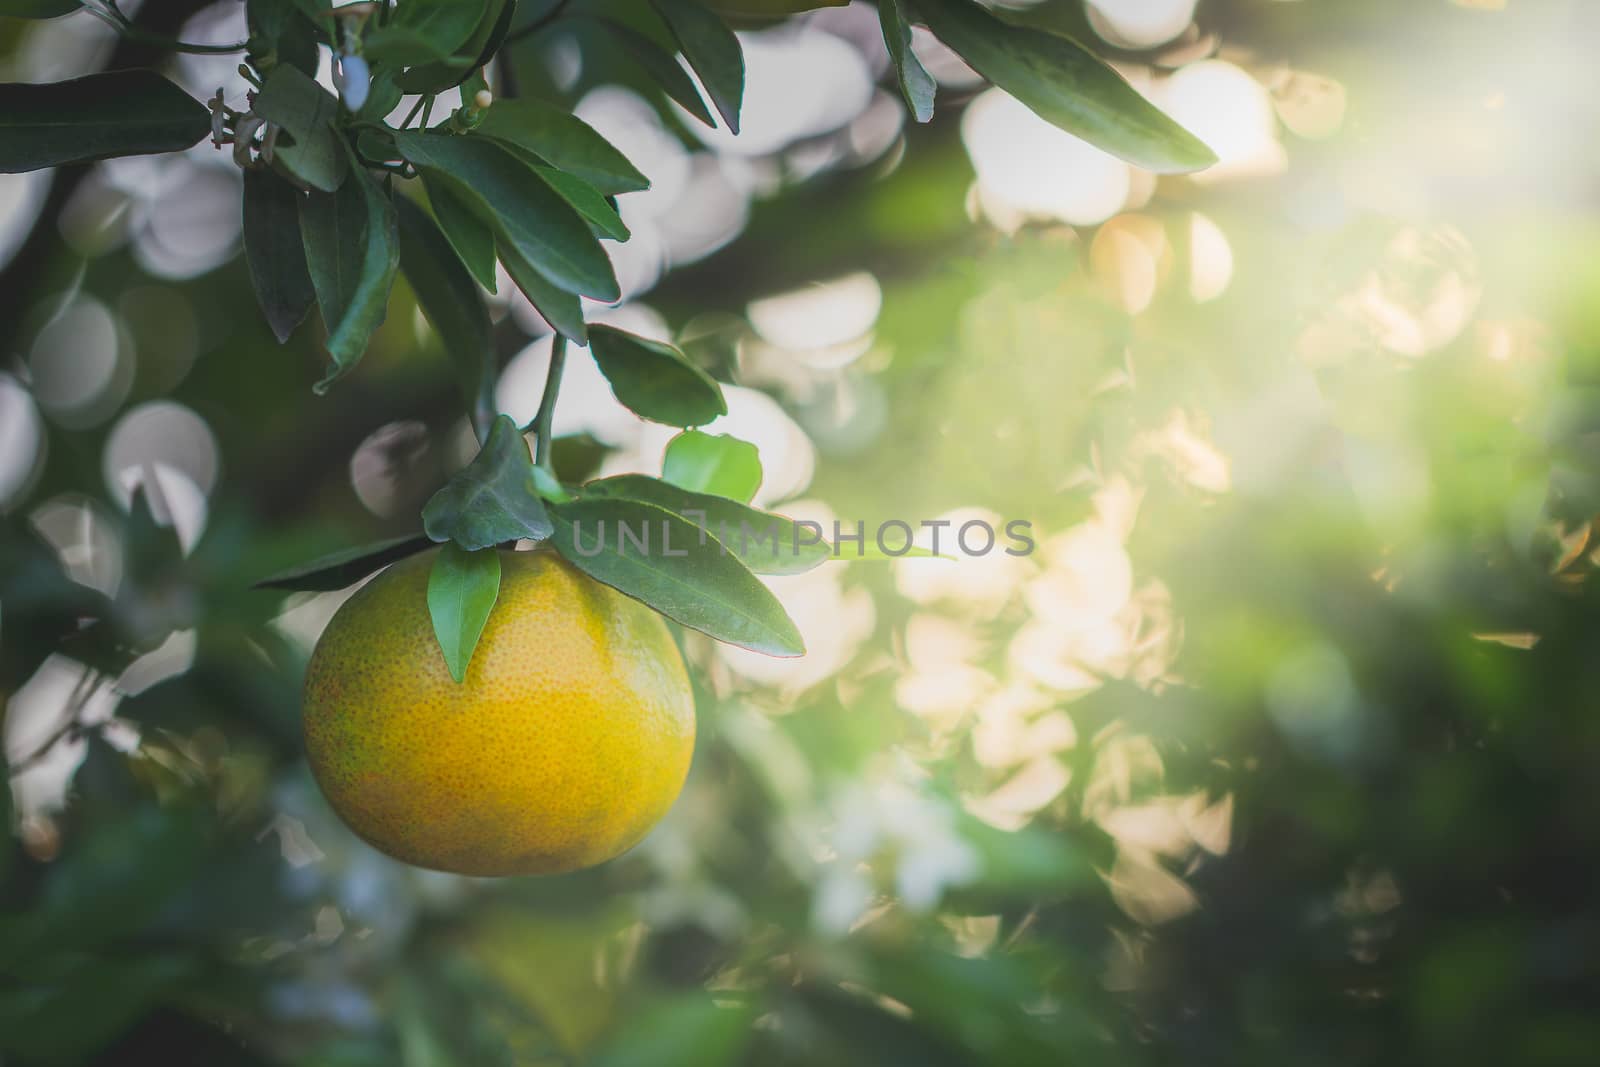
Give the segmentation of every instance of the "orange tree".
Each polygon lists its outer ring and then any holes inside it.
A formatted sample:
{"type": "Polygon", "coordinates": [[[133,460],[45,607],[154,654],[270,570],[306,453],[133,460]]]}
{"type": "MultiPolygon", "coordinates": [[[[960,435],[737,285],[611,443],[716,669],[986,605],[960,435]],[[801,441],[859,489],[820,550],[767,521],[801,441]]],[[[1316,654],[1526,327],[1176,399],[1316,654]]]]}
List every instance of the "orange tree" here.
{"type": "Polygon", "coordinates": [[[1595,817],[1594,366],[1592,165],[1551,130],[1583,127],[1591,4],[1183,2],[998,4],[920,0],[797,12],[769,0],[376,4],[0,1],[0,478],[0,678],[9,779],[0,852],[0,1061],[22,1063],[565,1064],[1588,1063],[1595,1045],[1600,838],[1595,817]],[[853,524],[934,518],[947,527],[1031,519],[1037,553],[847,565],[853,524]],[[673,225],[638,209],[674,183],[745,215],[695,245],[639,302],[638,263],[673,225]],[[668,729],[654,758],[631,746],[627,716],[657,694],[668,729]],[[678,788],[691,696],[696,730],[685,789],[651,835],[613,860],[678,788]],[[556,877],[472,878],[397,862],[366,842],[429,866],[482,871],[584,866],[556,877]],[[808,111],[839,77],[862,109],[828,127],[808,111]],[[1143,101],[1147,92],[1219,151],[1222,165],[1186,180],[1211,154],[1143,101]],[[649,136],[603,121],[619,96],[649,136]],[[767,137],[781,97],[807,120],[767,137]],[[658,551],[618,540],[619,520],[658,551]]]}

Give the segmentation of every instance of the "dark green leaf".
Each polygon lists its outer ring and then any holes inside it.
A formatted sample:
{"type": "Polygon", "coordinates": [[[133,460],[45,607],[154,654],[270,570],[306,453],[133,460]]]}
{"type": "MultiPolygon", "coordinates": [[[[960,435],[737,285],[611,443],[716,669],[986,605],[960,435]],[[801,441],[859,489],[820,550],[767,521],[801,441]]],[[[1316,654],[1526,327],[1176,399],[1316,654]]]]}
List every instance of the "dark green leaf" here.
{"type": "Polygon", "coordinates": [[[491,223],[476,214],[453,189],[450,182],[424,176],[423,181],[436,221],[458,255],[476,280],[492,293],[497,289],[495,240],[491,223]]]}
{"type": "Polygon", "coordinates": [[[883,37],[894,66],[901,92],[916,121],[920,123],[927,123],[933,115],[936,84],[913,52],[911,26],[901,6],[901,0],[878,0],[878,10],[883,37]]]}
{"type": "Polygon", "coordinates": [[[396,135],[400,150],[417,168],[452,180],[476,213],[493,215],[499,233],[544,276],[565,290],[607,301],[620,299],[620,292],[609,260],[583,218],[523,161],[489,139],[404,130],[396,135]]]}
{"type": "Polygon", "coordinates": [[[72,13],[81,7],[80,0],[0,0],[0,17],[10,17],[30,19],[49,19],[72,13]]]}
{"type": "Polygon", "coordinates": [[[633,597],[682,624],[729,643],[774,656],[796,656],[804,653],[803,640],[780,604],[763,583],[712,537],[701,538],[701,529],[660,507],[634,500],[597,498],[550,505],[555,521],[551,541],[560,553],[584,573],[633,597]]]}
{"type": "Polygon", "coordinates": [[[283,128],[272,152],[272,162],[304,185],[327,193],[339,189],[348,171],[348,162],[343,144],[333,125],[339,111],[338,101],[310,77],[292,65],[279,64],[267,75],[255,103],[255,113],[283,128]]]}
{"type": "Polygon", "coordinates": [[[803,528],[787,517],[758,510],[724,497],[689,491],[660,479],[635,474],[617,476],[587,483],[581,490],[584,497],[617,497],[650,503],[679,515],[714,537],[756,574],[794,574],[806,572],[833,557],[832,550],[819,533],[803,528]]]}
{"type": "Polygon", "coordinates": [[[1043,30],[1012,25],[969,0],[916,0],[916,8],[931,31],[979,72],[1054,125],[1122,159],[1156,173],[1180,173],[1202,169],[1217,161],[1213,151],[1162,113],[1100,59],[1074,41],[1043,30]]]}
{"type": "Polygon", "coordinates": [[[515,0],[488,0],[476,27],[454,55],[440,61],[412,67],[397,76],[397,84],[406,93],[437,93],[460,84],[475,70],[483,66],[499,48],[509,30],[515,10],[515,0]]]}
{"type": "Polygon", "coordinates": [[[473,134],[488,137],[531,153],[555,167],[584,180],[606,196],[649,188],[648,180],[616,149],[592,128],[564,110],[532,99],[496,100],[485,113],[473,134]]]}
{"type": "Polygon", "coordinates": [[[335,366],[315,388],[319,394],[358,362],[373,331],[383,322],[399,255],[394,206],[389,197],[364,170],[358,167],[338,193],[312,193],[302,202],[300,222],[310,271],[322,317],[328,333],[327,347],[335,366]]]}
{"type": "Polygon", "coordinates": [[[663,462],[663,479],[681,488],[748,502],[760,486],[762,475],[759,453],[754,445],[729,435],[710,435],[694,429],[674,437],[668,445],[663,462]]]}
{"type": "Polygon", "coordinates": [[[253,584],[251,588],[302,591],[331,591],[345,588],[381,568],[429,547],[432,542],[426,536],[414,534],[338,551],[262,579],[253,584]]]}
{"type": "Polygon", "coordinates": [[[396,199],[401,267],[411,284],[425,316],[439,334],[456,370],[468,411],[488,416],[492,412],[496,365],[489,310],[477,286],[440,229],[422,208],[406,197],[396,199]]]}
{"type": "Polygon", "coordinates": [[[52,84],[0,84],[0,173],[14,173],[120,156],[179,151],[194,145],[212,131],[210,113],[205,106],[153,71],[138,69],[102,73],[52,84]]]}
{"type": "Polygon", "coordinates": [[[580,297],[554,286],[508,243],[502,240],[498,244],[500,259],[514,283],[551,327],[563,335],[581,344],[588,344],[588,335],[580,297]]]}
{"type": "Polygon", "coordinates": [[[727,411],[719,385],[669,344],[643,338],[609,326],[597,325],[590,327],[589,348],[603,374],[608,379],[618,400],[641,417],[673,426],[694,426],[707,424],[727,411]]]}
{"type": "Polygon", "coordinates": [[[389,131],[369,127],[358,130],[356,137],[356,148],[358,153],[364,160],[373,164],[399,162],[401,157],[392,135],[389,131]]]}
{"type": "Polygon", "coordinates": [[[502,414],[495,419],[488,438],[472,462],[456,474],[430,499],[423,512],[424,529],[435,542],[451,541],[470,551],[522,538],[540,540],[550,536],[552,525],[540,498],[526,441],[510,417],[502,414]]]}
{"type": "Polygon", "coordinates": [[[244,171],[243,200],[243,233],[245,254],[258,303],[279,343],[284,343],[305,316],[315,298],[299,226],[299,203],[303,195],[275,172],[255,169],[244,171]]]}
{"type": "Polygon", "coordinates": [[[738,39],[719,16],[695,0],[651,0],[652,5],[670,30],[681,51],[696,74],[731,132],[737,135],[745,79],[744,58],[738,39]]]}
{"type": "Polygon", "coordinates": [[[705,125],[715,127],[716,123],[694,83],[674,56],[648,37],[629,27],[608,19],[602,23],[629,52],[650,77],[666,92],[668,96],[705,125]]]}
{"type": "Polygon", "coordinates": [[[542,178],[587,220],[597,235],[620,241],[627,241],[631,235],[615,209],[597,189],[580,178],[547,166],[533,164],[533,169],[542,178]]]}
{"type": "Polygon", "coordinates": [[[396,7],[394,15],[387,24],[367,29],[361,52],[370,62],[398,66],[407,66],[445,59],[466,44],[485,17],[486,0],[408,0],[396,7]]]}
{"type": "Polygon", "coordinates": [[[254,55],[276,54],[278,60],[292,65],[309,75],[315,75],[318,63],[318,47],[321,36],[312,21],[315,5],[294,0],[249,0],[246,9],[254,55]]]}
{"type": "Polygon", "coordinates": [[[501,576],[501,566],[497,549],[490,547],[476,551],[467,551],[447,542],[438,553],[430,573],[427,599],[434,630],[450,674],[458,684],[463,680],[477,643],[497,598],[501,576]]]}

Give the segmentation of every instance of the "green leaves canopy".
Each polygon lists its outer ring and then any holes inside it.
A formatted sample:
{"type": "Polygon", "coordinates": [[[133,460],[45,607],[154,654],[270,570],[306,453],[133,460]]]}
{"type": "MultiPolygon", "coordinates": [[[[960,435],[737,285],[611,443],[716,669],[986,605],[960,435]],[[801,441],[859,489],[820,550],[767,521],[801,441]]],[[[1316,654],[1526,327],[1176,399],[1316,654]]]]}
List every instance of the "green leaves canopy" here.
{"type": "Polygon", "coordinates": [[[211,132],[210,114],[205,106],[153,71],[140,69],[108,72],[50,84],[0,84],[0,173],[15,173],[121,156],[179,151],[192,146],[211,132]]]}
{"type": "Polygon", "coordinates": [[[1138,93],[1111,68],[1077,42],[1042,30],[1011,25],[970,0],[916,0],[916,8],[930,30],[981,74],[1010,93],[1049,122],[1122,159],[1156,173],[1180,173],[1198,170],[1217,162],[1214,153],[1138,93]]]}

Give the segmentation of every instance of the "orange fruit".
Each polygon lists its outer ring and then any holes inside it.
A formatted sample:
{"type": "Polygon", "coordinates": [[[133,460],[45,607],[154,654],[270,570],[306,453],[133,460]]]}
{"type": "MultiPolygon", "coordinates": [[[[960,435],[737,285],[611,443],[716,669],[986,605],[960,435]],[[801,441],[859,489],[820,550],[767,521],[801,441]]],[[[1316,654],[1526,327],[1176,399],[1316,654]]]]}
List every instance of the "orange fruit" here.
{"type": "Polygon", "coordinates": [[[557,873],[591,866],[617,856],[639,841],[672,805],[688,772],[695,734],[691,689],[681,656],[662,618],[642,604],[588,578],[550,551],[501,552],[501,589],[462,683],[452,681],[434,635],[425,595],[436,550],[396,563],[357,592],[335,613],[312,655],[305,684],[304,731],[310,768],[334,809],[357,834],[383,852],[414,865],[472,875],[557,873]]]}

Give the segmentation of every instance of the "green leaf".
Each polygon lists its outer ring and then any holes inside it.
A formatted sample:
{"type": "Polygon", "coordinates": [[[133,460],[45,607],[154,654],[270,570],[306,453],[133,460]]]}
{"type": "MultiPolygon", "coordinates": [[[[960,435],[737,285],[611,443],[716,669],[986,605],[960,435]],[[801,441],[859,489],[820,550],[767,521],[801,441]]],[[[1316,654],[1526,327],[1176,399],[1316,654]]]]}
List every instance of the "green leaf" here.
{"type": "Polygon", "coordinates": [[[719,385],[672,345],[640,337],[610,326],[596,325],[589,327],[589,349],[619,401],[641,417],[672,426],[694,426],[707,424],[728,410],[719,385]]]}
{"type": "Polygon", "coordinates": [[[541,501],[527,444],[511,417],[501,414],[495,419],[488,438],[470,465],[455,474],[429,501],[423,510],[424,530],[436,542],[450,541],[470,551],[522,538],[541,540],[551,536],[552,523],[541,501]]]}
{"type": "Polygon", "coordinates": [[[633,474],[592,481],[582,487],[582,496],[632,499],[652,504],[677,514],[716,539],[756,574],[796,574],[806,572],[833,557],[833,550],[818,534],[814,536],[787,517],[758,510],[724,497],[689,491],[660,479],[633,474]]]}
{"type": "Polygon", "coordinates": [[[251,588],[302,591],[331,591],[343,589],[385,566],[430,547],[432,542],[423,535],[413,534],[334,552],[289,569],[275,573],[254,583],[251,588]]]}
{"type": "Polygon", "coordinates": [[[178,151],[189,148],[212,131],[209,109],[151,70],[138,69],[107,72],[51,84],[0,84],[0,173],[15,173],[121,156],[178,151]]]}
{"type": "Polygon", "coordinates": [[[649,182],[625,156],[588,125],[562,109],[531,99],[500,99],[485,111],[482,120],[473,132],[532,153],[552,166],[584,180],[606,196],[649,188],[649,182]]]}
{"type": "Polygon", "coordinates": [[[739,133],[739,118],[745,78],[744,57],[738,39],[719,16],[695,0],[651,0],[651,4],[667,25],[684,56],[701,81],[716,108],[733,134],[739,133]]]}
{"type": "Polygon", "coordinates": [[[676,436],[668,445],[663,462],[663,479],[684,489],[726,497],[748,503],[760,486],[762,475],[759,453],[754,445],[729,435],[710,435],[693,429],[676,436]]]}
{"type": "Polygon", "coordinates": [[[278,60],[292,65],[309,75],[316,75],[318,63],[318,46],[324,35],[311,20],[327,7],[297,0],[248,0],[246,10],[253,55],[262,56],[275,53],[278,60]]]}
{"type": "Polygon", "coordinates": [[[508,243],[502,240],[498,244],[500,259],[514,283],[539,313],[556,331],[580,344],[588,344],[588,334],[580,298],[553,285],[508,243]]]}
{"type": "Polygon", "coordinates": [[[428,582],[427,600],[435,634],[451,677],[458,683],[462,682],[483,629],[497,599],[501,576],[501,566],[497,549],[490,547],[475,551],[466,551],[454,544],[445,544],[434,561],[428,582]]]}
{"type": "Polygon", "coordinates": [[[10,17],[40,20],[54,18],[71,13],[79,9],[81,5],[80,0],[0,0],[0,17],[10,17]]]}
{"type": "Polygon", "coordinates": [[[491,224],[476,214],[453,189],[450,182],[424,176],[423,184],[436,220],[459,257],[479,283],[493,293],[497,289],[495,240],[491,224]]]}
{"type": "Polygon", "coordinates": [[[555,521],[551,542],[566,559],[589,576],[639,600],[677,622],[731,644],[775,656],[803,655],[803,640],[778,601],[760,580],[712,537],[702,538],[699,528],[664,509],[635,500],[597,498],[550,505],[555,521]]]}
{"type": "Polygon", "coordinates": [[[398,261],[399,252],[394,205],[366,171],[359,167],[337,193],[311,193],[301,204],[300,222],[307,260],[322,317],[328,333],[327,348],[335,364],[327,376],[314,387],[319,394],[358,362],[373,331],[383,322],[398,261]]]}
{"type": "Polygon", "coordinates": [[[325,192],[332,192],[340,188],[349,169],[345,148],[333,125],[339,111],[338,100],[299,69],[289,64],[279,64],[267,75],[253,109],[266,120],[283,127],[272,153],[272,162],[305,186],[325,192]]]}
{"type": "Polygon", "coordinates": [[[1040,29],[1011,25],[969,0],[916,0],[916,8],[931,31],[979,72],[1054,125],[1122,159],[1156,173],[1183,173],[1201,169],[1216,162],[1215,153],[1149,102],[1100,59],[1076,42],[1040,29]]]}
{"type": "Polygon", "coordinates": [[[627,241],[631,235],[615,209],[597,189],[580,178],[550,167],[531,163],[534,171],[586,219],[597,236],[608,237],[618,241],[627,241]]]}
{"type": "Polygon", "coordinates": [[[883,37],[894,66],[901,92],[916,121],[922,123],[929,122],[933,114],[936,84],[913,52],[911,26],[899,0],[878,0],[878,10],[883,37]]]}
{"type": "Polygon", "coordinates": [[[485,17],[486,0],[408,0],[394,8],[394,15],[386,25],[369,28],[363,38],[362,53],[369,62],[398,66],[408,66],[446,59],[467,43],[485,17]]]}
{"type": "Polygon", "coordinates": [[[460,84],[475,70],[482,67],[499,48],[509,30],[515,7],[514,0],[488,0],[477,26],[455,54],[439,61],[413,67],[397,76],[398,86],[406,93],[437,93],[460,84]]]}
{"type": "Polygon", "coordinates": [[[284,343],[304,318],[315,298],[299,226],[299,205],[302,195],[282,177],[268,170],[252,169],[243,174],[243,227],[244,251],[258,303],[279,344],[284,343]]]}
{"type": "Polygon", "coordinates": [[[489,139],[415,131],[402,131],[395,135],[403,156],[421,170],[455,181],[455,188],[480,216],[494,217],[497,230],[540,273],[566,291],[614,302],[621,294],[609,260],[583,218],[526,163],[489,139]]]}
{"type": "Polygon", "coordinates": [[[617,39],[652,79],[676,102],[694,117],[706,125],[715,128],[716,123],[694,83],[674,56],[648,37],[620,23],[607,19],[601,23],[617,39]]]}
{"type": "Polygon", "coordinates": [[[492,414],[496,364],[489,310],[477,286],[439,228],[421,207],[404,196],[396,199],[401,267],[411,284],[423,313],[438,333],[458,373],[458,380],[469,413],[492,414]]]}

